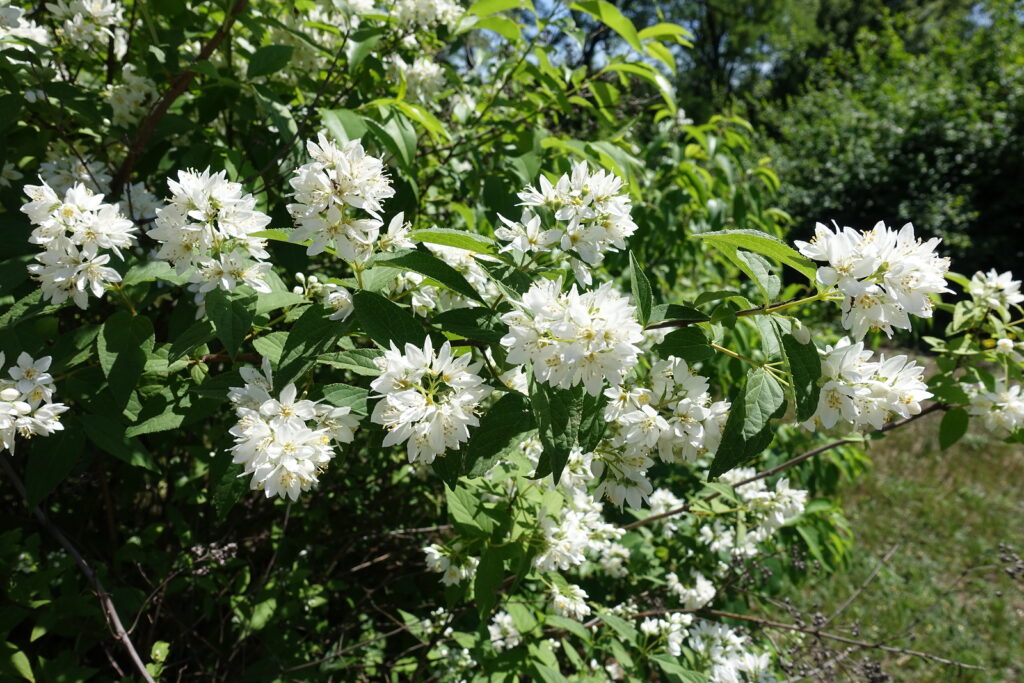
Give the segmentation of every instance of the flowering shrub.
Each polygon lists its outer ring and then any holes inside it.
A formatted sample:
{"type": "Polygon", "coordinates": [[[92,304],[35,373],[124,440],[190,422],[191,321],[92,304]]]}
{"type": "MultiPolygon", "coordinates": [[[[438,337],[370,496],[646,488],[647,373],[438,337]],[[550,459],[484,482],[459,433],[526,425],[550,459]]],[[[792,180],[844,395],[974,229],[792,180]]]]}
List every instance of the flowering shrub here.
{"type": "Polygon", "coordinates": [[[938,240],[915,237],[914,229],[819,227],[813,241],[787,244],[784,215],[770,205],[779,179],[749,158],[746,123],[720,117],[696,127],[678,110],[664,74],[688,34],[670,23],[637,29],[610,4],[596,0],[538,11],[527,1],[481,0],[467,8],[446,0],[310,3],[235,0],[217,4],[82,2],[2,8],[0,76],[17,91],[2,98],[13,114],[2,126],[4,253],[0,349],[18,361],[0,383],[3,469],[46,535],[16,511],[5,514],[4,571],[12,603],[2,620],[12,676],[86,678],[110,667],[125,677],[376,678],[765,681],[787,673],[784,647],[802,628],[768,639],[751,611],[751,589],[771,597],[776,572],[800,581],[793,553],[808,553],[829,571],[840,569],[849,544],[840,509],[801,472],[810,458],[855,459],[851,444],[940,410],[943,446],[960,439],[972,418],[1001,438],[1022,439],[1020,282],[1007,273],[954,274],[938,240]],[[601,22],[622,41],[598,72],[565,68],[550,46],[582,16],[601,22]],[[930,337],[938,370],[870,346],[938,310],[951,318],[944,337],[930,337]]]}

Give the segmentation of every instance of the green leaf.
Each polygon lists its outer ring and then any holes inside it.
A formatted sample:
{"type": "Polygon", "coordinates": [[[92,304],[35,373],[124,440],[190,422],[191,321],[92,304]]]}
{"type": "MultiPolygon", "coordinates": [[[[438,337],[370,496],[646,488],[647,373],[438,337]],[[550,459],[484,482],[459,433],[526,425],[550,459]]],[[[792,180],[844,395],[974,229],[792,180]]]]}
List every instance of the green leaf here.
{"type": "Polygon", "coordinates": [[[368,389],[344,384],[338,383],[325,386],[323,390],[324,400],[337,407],[350,407],[352,414],[368,415],[367,401],[369,393],[368,389]]]}
{"type": "Polygon", "coordinates": [[[960,407],[955,407],[946,412],[942,419],[940,424],[939,437],[940,447],[944,450],[957,442],[966,434],[969,424],[969,416],[966,410],[960,407]]]}
{"type": "Polygon", "coordinates": [[[714,352],[705,333],[701,328],[694,326],[687,326],[670,332],[661,343],[655,345],[654,350],[661,358],[666,358],[671,355],[681,358],[688,363],[693,363],[713,357],[714,352]]]}
{"type": "Polygon", "coordinates": [[[725,245],[729,247],[738,247],[773,259],[791,267],[805,275],[810,282],[815,282],[817,268],[811,261],[780,240],[766,233],[755,230],[728,230],[715,232],[697,233],[692,236],[704,240],[716,246],[725,245]]]}
{"type": "MultiPolygon", "coordinates": [[[[535,427],[528,400],[520,394],[510,393],[501,397],[488,411],[481,420],[480,426],[474,430],[464,450],[465,455],[459,475],[481,476],[505,453],[511,448],[517,447],[523,435],[535,427]]],[[[445,457],[453,457],[453,453],[445,457]]]]}
{"type": "Polygon", "coordinates": [[[476,498],[470,490],[464,487],[458,487],[454,489],[446,489],[446,497],[449,514],[453,524],[460,532],[473,536],[488,536],[492,533],[494,522],[482,509],[482,502],[476,498]]]}
{"type": "Polygon", "coordinates": [[[381,373],[374,361],[384,354],[380,349],[352,349],[323,355],[318,357],[316,362],[367,376],[377,376],[381,373]]]}
{"type": "Polygon", "coordinates": [[[141,467],[156,472],[160,471],[152,456],[138,440],[127,436],[124,427],[113,419],[99,415],[83,415],[80,419],[85,433],[94,444],[107,453],[135,467],[141,467]]]}
{"type": "Polygon", "coordinates": [[[636,628],[631,624],[620,617],[607,613],[598,614],[598,618],[614,630],[617,635],[624,641],[632,645],[636,644],[639,634],[636,628]]]}
{"type": "Polygon", "coordinates": [[[308,307],[295,323],[286,338],[275,380],[277,390],[303,375],[317,362],[317,357],[335,346],[344,335],[348,327],[344,322],[329,320],[331,312],[321,305],[317,304],[308,307]]]}
{"type": "Polygon", "coordinates": [[[602,395],[590,396],[581,385],[570,389],[560,389],[531,379],[530,390],[530,404],[538,429],[543,448],[534,477],[539,478],[551,474],[555,483],[559,481],[572,449],[578,445],[586,450],[592,450],[605,426],[600,406],[602,395]]]}
{"type": "Polygon", "coordinates": [[[512,9],[529,9],[532,13],[534,10],[532,0],[478,0],[472,3],[466,11],[466,14],[475,16],[484,17],[512,9]]]}
{"type": "Polygon", "coordinates": [[[732,398],[730,413],[723,431],[722,439],[708,473],[708,479],[715,478],[753,458],[767,447],[775,436],[770,420],[781,416],[785,409],[785,400],[781,385],[762,368],[750,368],[744,387],[732,398]]]}
{"type": "Polygon", "coordinates": [[[101,367],[106,378],[111,392],[119,408],[123,408],[127,403],[129,398],[144,370],[148,356],[152,353],[155,343],[153,327],[149,319],[142,316],[133,317],[127,311],[120,311],[107,319],[97,339],[97,350],[101,367]]]}
{"type": "Polygon", "coordinates": [[[252,344],[255,349],[260,356],[270,359],[271,363],[275,365],[280,364],[281,357],[286,343],[288,334],[286,332],[276,331],[253,339],[252,344]]]}
{"type": "Polygon", "coordinates": [[[649,282],[641,267],[631,250],[629,255],[631,278],[631,288],[634,301],[636,305],[641,325],[647,325],[650,318],[653,302],[652,290],[649,282]]]}
{"type": "Polygon", "coordinates": [[[667,654],[661,654],[657,655],[652,655],[648,658],[656,662],[668,679],[674,683],[707,683],[706,676],[698,672],[684,668],[679,662],[677,658],[667,654]]]}
{"type": "Polygon", "coordinates": [[[29,508],[35,507],[63,481],[73,469],[82,452],[84,439],[78,429],[77,423],[64,415],[64,429],[47,437],[38,437],[30,441],[31,449],[27,458],[25,481],[29,508]]]}
{"type": "Polygon", "coordinates": [[[264,314],[279,309],[306,303],[306,299],[303,295],[288,291],[276,291],[268,293],[262,293],[257,296],[255,302],[255,314],[264,314]]]}
{"type": "Polygon", "coordinates": [[[167,362],[174,362],[192,352],[195,348],[208,342],[214,337],[215,331],[213,323],[208,320],[200,320],[192,325],[172,342],[167,362]]]}
{"type": "MultiPolygon", "coordinates": [[[[349,73],[355,72],[367,56],[371,54],[386,32],[386,28],[378,26],[362,26],[353,32],[346,48],[348,59],[348,67],[349,73]]],[[[362,136],[356,136],[348,139],[357,139],[362,136]]]]}
{"type": "Polygon", "coordinates": [[[494,240],[485,236],[460,230],[441,228],[433,228],[429,229],[410,231],[410,238],[422,242],[460,248],[477,253],[488,255],[496,255],[498,251],[494,240]]]}
{"type": "Polygon", "coordinates": [[[662,304],[653,307],[651,313],[649,324],[672,320],[677,320],[695,323],[710,321],[710,317],[704,313],[694,308],[687,306],[672,304],[662,304]]]}
{"type": "Polygon", "coordinates": [[[374,259],[374,264],[389,267],[413,271],[425,276],[446,287],[470,299],[483,303],[483,299],[473,288],[461,273],[445,262],[428,252],[414,249],[410,249],[386,255],[374,259]]]}
{"type": "Polygon", "coordinates": [[[444,312],[434,317],[433,321],[442,331],[458,335],[469,339],[492,343],[498,343],[508,330],[508,326],[501,321],[499,314],[488,308],[475,307],[473,308],[459,308],[444,312]]]}
{"type": "Polygon", "coordinates": [[[577,2],[570,5],[570,9],[585,12],[610,28],[621,36],[634,50],[643,53],[644,49],[633,23],[622,14],[620,10],[610,3],[603,0],[588,0],[583,2],[577,2]]]}
{"type": "Polygon", "coordinates": [[[817,382],[821,375],[821,368],[820,357],[813,341],[803,344],[797,341],[793,335],[788,333],[781,336],[784,354],[793,380],[793,386],[796,402],[796,412],[797,420],[802,422],[810,418],[815,412],[818,406],[820,392],[820,388],[817,382]]]}
{"type": "Polygon", "coordinates": [[[592,638],[592,633],[579,622],[573,619],[553,614],[548,614],[544,616],[545,625],[562,629],[571,633],[586,643],[590,642],[592,638]]]}
{"type": "Polygon", "coordinates": [[[173,267],[165,261],[151,261],[135,265],[130,268],[122,280],[122,287],[140,283],[160,280],[179,285],[187,283],[189,279],[189,274],[178,275],[173,267]]]}
{"type": "Polygon", "coordinates": [[[269,45],[258,48],[249,60],[247,71],[247,78],[251,79],[261,76],[272,74],[283,69],[291,59],[294,48],[290,46],[280,45],[269,45]]]}
{"type": "Polygon", "coordinates": [[[489,547],[481,555],[474,582],[474,594],[478,609],[478,613],[481,620],[485,620],[498,600],[498,591],[504,578],[504,561],[500,549],[489,547]]]}
{"type": "Polygon", "coordinates": [[[771,265],[765,258],[753,253],[737,250],[734,257],[747,266],[743,269],[756,283],[764,296],[765,303],[772,302],[778,295],[781,288],[781,279],[771,271],[771,265]]]}
{"type": "Polygon", "coordinates": [[[358,291],[353,294],[354,316],[368,336],[383,347],[388,348],[392,342],[401,349],[406,343],[422,346],[426,336],[424,329],[413,315],[395,303],[378,294],[366,291],[358,291]]]}
{"type": "Polygon", "coordinates": [[[217,338],[221,341],[230,356],[234,356],[246,336],[251,330],[253,317],[250,308],[253,302],[252,296],[242,297],[233,292],[217,289],[212,291],[206,296],[205,303],[207,315],[213,323],[217,338]]]}
{"type": "Polygon", "coordinates": [[[346,109],[320,110],[321,120],[324,126],[338,141],[343,142],[360,139],[366,134],[368,129],[363,117],[355,112],[346,109]]]}

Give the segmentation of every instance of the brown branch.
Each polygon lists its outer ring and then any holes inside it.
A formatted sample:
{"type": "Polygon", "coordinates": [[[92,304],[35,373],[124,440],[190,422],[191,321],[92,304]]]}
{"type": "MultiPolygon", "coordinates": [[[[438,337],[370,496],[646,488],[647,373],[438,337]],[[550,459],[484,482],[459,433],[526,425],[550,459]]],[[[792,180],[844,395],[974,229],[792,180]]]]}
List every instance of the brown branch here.
{"type": "MultiPolygon", "coordinates": [[[[49,532],[75,561],[81,571],[93,586],[103,608],[104,615],[109,629],[125,648],[142,678],[149,683],[155,683],[125,630],[112,599],[91,567],[68,539],[48,518],[38,506],[30,508],[33,515],[42,527],[49,532]]],[[[1,465],[28,506],[28,493],[23,483],[8,461],[7,457],[0,457],[1,465]]]]}
{"type": "Polygon", "coordinates": [[[807,628],[752,616],[717,610],[710,609],[698,611],[698,615],[707,615],[750,622],[765,628],[772,628],[803,633],[867,649],[876,649],[891,653],[912,656],[947,665],[968,669],[984,671],[984,667],[968,664],[929,653],[859,640],[814,628],[807,628]]]}
{"type": "Polygon", "coordinates": [[[111,184],[111,196],[119,197],[130,176],[135,163],[144,151],[157,126],[164,117],[171,106],[186,90],[196,75],[195,66],[209,59],[227,36],[235,21],[248,5],[248,0],[237,0],[218,30],[204,46],[191,66],[178,74],[162,97],[156,102],[139,126],[125,158],[115,174],[111,184]]]}
{"type": "MultiPolygon", "coordinates": [[[[795,457],[779,465],[756,474],[733,485],[734,490],[756,481],[770,477],[805,461],[839,446],[857,442],[850,439],[840,439],[817,448],[795,457]]],[[[691,508],[692,503],[688,502],[670,510],[641,519],[621,527],[627,531],[670,517],[686,512],[691,508]]],[[[942,403],[935,403],[924,409],[918,414],[897,422],[887,423],[875,433],[884,433],[913,422],[931,413],[941,410],[948,410],[950,406],[942,403]]],[[[709,502],[719,497],[720,493],[714,492],[700,500],[703,502],[709,502]]]]}

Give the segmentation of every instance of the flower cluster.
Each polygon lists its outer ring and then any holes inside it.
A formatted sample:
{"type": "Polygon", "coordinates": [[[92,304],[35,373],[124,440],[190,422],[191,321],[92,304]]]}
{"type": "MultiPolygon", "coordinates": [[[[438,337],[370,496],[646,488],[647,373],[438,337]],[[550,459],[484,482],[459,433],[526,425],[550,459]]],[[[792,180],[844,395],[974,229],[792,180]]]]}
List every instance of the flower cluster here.
{"type": "Polygon", "coordinates": [[[809,429],[824,427],[830,429],[838,425],[845,429],[861,429],[868,426],[878,429],[895,416],[906,418],[921,412],[920,402],[932,396],[921,378],[925,369],[902,355],[872,361],[872,352],[864,348],[863,342],[853,343],[845,336],[835,345],[819,351],[822,367],[822,382],[817,410],[805,426],[809,429]]]}
{"type": "Polygon", "coordinates": [[[508,350],[508,362],[515,364],[531,363],[537,381],[568,389],[582,383],[590,395],[599,395],[606,381],[619,385],[636,362],[644,332],[634,316],[634,307],[607,282],[594,290],[579,293],[574,285],[568,293],[562,294],[562,280],[535,283],[524,295],[518,309],[503,315],[502,320],[510,326],[509,333],[500,340],[508,350]]]}
{"type": "Polygon", "coordinates": [[[620,538],[624,532],[621,528],[606,522],[603,517],[601,504],[583,490],[575,490],[567,496],[566,504],[556,515],[544,514],[541,519],[541,528],[544,538],[541,550],[534,559],[534,567],[541,571],[567,570],[583,564],[588,554],[601,554],[614,541],[620,538]]]}
{"type": "Polygon", "coordinates": [[[450,549],[436,544],[432,544],[424,548],[426,566],[430,571],[442,574],[441,582],[445,585],[455,585],[474,577],[480,560],[475,557],[465,555],[462,551],[461,544],[456,542],[450,549]]]}
{"type": "Polygon", "coordinates": [[[389,72],[393,79],[404,79],[406,86],[406,95],[409,100],[426,104],[435,101],[439,92],[444,87],[446,82],[444,70],[434,59],[423,57],[418,57],[410,64],[404,61],[401,57],[396,55],[389,61],[389,72]]]}
{"type": "Polygon", "coordinates": [[[251,475],[250,489],[264,491],[266,497],[281,496],[296,500],[300,494],[318,484],[318,476],[334,456],[333,444],[351,443],[358,420],[347,407],[335,407],[297,398],[298,393],[294,384],[287,385],[276,399],[271,394],[273,381],[269,360],[263,359],[262,372],[249,367],[239,370],[245,386],[229,390],[228,398],[234,404],[238,422],[230,431],[236,443],[231,449],[234,463],[244,465],[242,476],[251,475]]]}
{"type": "Polygon", "coordinates": [[[721,475],[720,480],[735,487],[736,493],[744,507],[744,535],[735,527],[731,527],[716,519],[713,523],[704,525],[699,530],[699,539],[714,553],[725,553],[737,558],[751,558],[759,554],[758,544],[765,542],[781,527],[802,513],[807,503],[808,491],[791,488],[787,478],[781,478],[775,485],[774,490],[770,490],[763,479],[750,480],[756,475],[754,468],[737,468],[721,475]]]}
{"type": "Polygon", "coordinates": [[[0,9],[0,41],[6,47],[10,45],[21,50],[23,46],[17,45],[16,41],[25,40],[30,40],[43,45],[49,45],[49,36],[46,29],[29,20],[24,17],[25,9],[8,4],[4,4],[0,9]]]}
{"type": "MultiPolygon", "coordinates": [[[[625,240],[638,229],[630,214],[630,198],[623,190],[623,181],[617,176],[600,169],[592,174],[586,162],[576,162],[570,174],[564,174],[553,184],[545,177],[540,177],[539,188],[531,186],[519,194],[521,205],[527,207],[519,224],[501,217],[504,226],[495,231],[496,237],[511,243],[502,249],[525,252],[544,251],[557,244],[564,252],[571,252],[588,265],[593,266],[602,263],[605,252],[625,249],[625,240]],[[558,222],[555,228],[543,230],[541,217],[535,212],[542,208],[550,211],[558,222]]],[[[577,278],[582,284],[590,284],[592,280],[589,270],[573,260],[572,265],[577,278]]]]}
{"type": "Polygon", "coordinates": [[[59,0],[55,3],[47,3],[46,7],[62,23],[57,32],[59,37],[80,48],[88,48],[97,42],[105,42],[114,35],[112,28],[118,25],[123,19],[123,6],[111,0],[59,0]]]}
{"type": "Polygon", "coordinates": [[[676,573],[672,572],[666,575],[666,581],[669,592],[677,598],[683,609],[692,610],[700,609],[710,603],[714,598],[717,592],[712,582],[696,570],[691,570],[690,577],[692,582],[688,584],[682,584],[676,573]]]}
{"type": "MultiPolygon", "coordinates": [[[[390,291],[394,294],[399,294],[405,291],[411,291],[410,303],[413,311],[424,316],[430,312],[441,312],[459,308],[480,306],[479,302],[444,287],[428,284],[424,275],[410,271],[403,271],[393,283],[390,291]]],[[[498,288],[478,261],[491,258],[460,248],[434,244],[425,244],[429,251],[463,275],[472,288],[489,300],[498,296],[498,288]]]]}
{"type": "Polygon", "coordinates": [[[127,127],[137,122],[145,112],[145,103],[156,97],[157,92],[155,84],[151,79],[136,73],[134,65],[126,64],[122,70],[121,77],[121,83],[107,86],[106,98],[112,109],[112,123],[116,126],[127,127]]]}
{"type": "Polygon", "coordinates": [[[447,340],[436,353],[428,336],[422,349],[407,343],[403,354],[395,345],[376,361],[382,373],[370,385],[379,394],[381,399],[375,406],[371,420],[389,430],[383,442],[384,447],[406,442],[409,461],[431,463],[437,456],[469,439],[469,427],[478,425],[477,409],[481,400],[491,392],[477,373],[482,363],[471,364],[470,354],[454,356],[447,340]]]}
{"type": "Polygon", "coordinates": [[[1020,292],[1021,280],[1014,280],[1012,272],[998,273],[994,268],[987,272],[980,271],[974,274],[969,283],[967,291],[976,303],[998,311],[1005,312],[1009,310],[1011,306],[1019,306],[1024,300],[1024,294],[1020,292]]]}
{"type": "MultiPolygon", "coordinates": [[[[35,435],[46,436],[63,429],[59,416],[68,409],[64,404],[53,402],[54,380],[48,372],[52,358],[48,356],[35,360],[26,353],[20,353],[16,363],[9,370],[9,379],[0,379],[0,449],[14,453],[16,436],[30,438],[35,435]]],[[[0,351],[0,371],[5,364],[5,355],[0,351]]]]}
{"type": "Polygon", "coordinates": [[[550,595],[552,608],[557,615],[581,621],[592,612],[586,601],[588,595],[582,588],[573,584],[569,584],[562,588],[556,585],[552,586],[550,595]]]}
{"type": "Polygon", "coordinates": [[[654,490],[646,471],[654,464],[653,455],[668,463],[692,462],[700,455],[717,450],[730,404],[724,401],[712,402],[707,379],[696,374],[679,358],[671,357],[654,363],[647,377],[647,386],[625,385],[608,389],[605,394],[609,399],[604,415],[609,427],[606,437],[594,454],[593,470],[595,475],[604,478],[595,493],[620,506],[626,503],[635,508],[640,508],[654,490]]]}
{"type": "Polygon", "coordinates": [[[28,185],[23,189],[30,200],[20,208],[35,226],[28,241],[43,247],[45,251],[34,258],[40,263],[29,265],[28,270],[40,283],[44,298],[59,304],[71,298],[81,309],[88,308],[89,293],[96,297],[103,297],[107,284],[121,282],[121,275],[108,264],[110,260],[109,249],[121,258],[121,249],[130,247],[135,239],[133,222],[122,215],[118,206],[103,203],[104,196],[93,192],[81,184],[74,185],[61,197],[45,182],[38,186],[28,185]]]}
{"type": "Polygon", "coordinates": [[[452,30],[465,12],[461,6],[451,0],[397,0],[391,10],[398,26],[416,26],[426,28],[437,26],[445,26],[452,30]]]}
{"type": "Polygon", "coordinates": [[[232,290],[241,285],[247,285],[258,292],[267,293],[271,291],[266,279],[271,268],[265,240],[252,235],[269,225],[270,217],[256,209],[256,199],[250,194],[244,194],[241,184],[228,181],[224,171],[212,174],[208,168],[201,173],[180,170],[177,181],[168,180],[171,197],[168,204],[157,210],[155,225],[147,234],[161,244],[156,256],[171,263],[180,275],[191,270],[190,289],[196,293],[196,302],[201,304],[207,293],[215,289],[232,290]]]}
{"type": "Polygon", "coordinates": [[[507,612],[501,611],[496,614],[488,626],[488,630],[491,642],[495,650],[499,653],[515,647],[519,645],[521,641],[521,635],[514,623],[512,618],[507,612]]]}
{"type": "Polygon", "coordinates": [[[909,223],[897,232],[878,222],[871,231],[863,232],[848,227],[832,230],[819,223],[810,242],[795,242],[801,253],[812,259],[829,263],[816,271],[819,283],[827,288],[837,287],[844,297],[842,322],[856,340],[862,338],[869,329],[881,330],[891,337],[894,329],[911,329],[909,315],[927,318],[932,316],[931,295],[951,291],[946,285],[945,276],[949,268],[949,259],[936,255],[935,250],[940,241],[937,237],[924,242],[915,237],[913,226],[909,223]]]}
{"type": "Polygon", "coordinates": [[[770,667],[770,658],[768,654],[756,654],[747,648],[748,639],[725,625],[703,620],[691,629],[688,645],[699,657],[706,660],[710,670],[708,676],[709,680],[722,683],[747,681],[751,682],[765,680],[762,676],[770,667]]]}
{"type": "MultiPolygon", "coordinates": [[[[366,154],[359,140],[350,141],[339,147],[320,133],[316,142],[307,141],[307,150],[312,160],[296,169],[290,181],[295,201],[287,207],[297,227],[290,236],[293,242],[309,242],[307,254],[316,255],[330,248],[348,262],[360,264],[368,260],[372,254],[383,224],[380,218],[383,200],[394,195],[394,191],[384,171],[382,159],[366,154]],[[371,217],[356,218],[345,207],[361,209],[371,217]]],[[[400,214],[390,223],[389,232],[402,230],[404,220],[400,214]]]]}
{"type": "Polygon", "coordinates": [[[676,612],[668,615],[663,619],[647,618],[640,624],[640,631],[647,636],[664,637],[666,649],[670,655],[678,657],[682,654],[682,646],[688,634],[687,628],[693,623],[693,616],[689,614],[676,612]]]}
{"type": "Polygon", "coordinates": [[[968,412],[972,415],[981,418],[986,428],[991,432],[1004,435],[1011,434],[1024,426],[1024,395],[1020,384],[1011,385],[1004,380],[995,379],[991,388],[982,383],[964,386],[971,400],[968,412]]]}
{"type": "Polygon", "coordinates": [[[302,272],[296,273],[296,279],[301,283],[293,288],[293,293],[312,298],[319,298],[324,306],[331,311],[329,320],[342,321],[347,319],[355,309],[351,293],[344,286],[334,283],[321,283],[316,275],[312,275],[307,278],[302,272]]]}

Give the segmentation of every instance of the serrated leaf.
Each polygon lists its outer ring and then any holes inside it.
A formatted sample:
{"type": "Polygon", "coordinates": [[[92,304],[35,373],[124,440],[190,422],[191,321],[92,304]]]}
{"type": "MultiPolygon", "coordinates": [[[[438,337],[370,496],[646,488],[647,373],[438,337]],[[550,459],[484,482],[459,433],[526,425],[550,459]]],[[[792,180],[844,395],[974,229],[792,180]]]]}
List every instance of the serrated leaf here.
{"type": "Polygon", "coordinates": [[[368,336],[383,347],[388,348],[392,342],[401,349],[407,343],[422,346],[426,336],[425,331],[412,314],[393,302],[378,294],[365,291],[357,291],[353,296],[354,316],[368,336]]]}
{"type": "Polygon", "coordinates": [[[965,409],[960,407],[956,407],[947,411],[943,417],[940,424],[939,437],[940,447],[944,450],[957,442],[966,434],[969,424],[969,415],[965,409]]]}
{"type": "Polygon", "coordinates": [[[578,443],[583,412],[583,388],[562,389],[531,380],[530,387],[530,406],[537,424],[539,435],[543,448],[534,477],[539,478],[551,474],[555,483],[559,481],[572,449],[578,443]]]}
{"type": "Polygon", "coordinates": [[[443,331],[470,339],[490,343],[498,343],[508,330],[508,326],[501,320],[499,314],[489,308],[477,307],[470,308],[458,308],[438,314],[433,318],[433,322],[443,331]]]}
{"type": "Polygon", "coordinates": [[[769,446],[775,433],[770,420],[781,416],[785,409],[784,393],[777,380],[763,378],[767,372],[761,368],[751,368],[743,387],[732,397],[730,411],[720,443],[708,473],[709,480],[717,477],[749,460],[769,446]],[[769,412],[774,405],[774,412],[769,412]]]}
{"type": "Polygon", "coordinates": [[[215,330],[212,322],[208,320],[200,320],[192,325],[172,342],[167,361],[172,363],[190,354],[195,348],[212,340],[215,334],[215,330]]]}
{"type": "Polygon", "coordinates": [[[745,419],[743,425],[743,436],[748,439],[762,431],[784,402],[785,398],[782,386],[772,374],[763,368],[752,368],[747,374],[747,378],[744,395],[745,411],[745,419]]]}
{"type": "Polygon", "coordinates": [[[653,304],[653,297],[650,284],[640,265],[636,259],[634,254],[630,250],[629,254],[631,281],[631,290],[641,325],[647,325],[651,315],[651,311],[653,304]]]}
{"type": "Polygon", "coordinates": [[[822,373],[819,353],[813,342],[802,344],[791,334],[786,333],[781,336],[784,353],[793,379],[792,384],[796,401],[796,415],[798,421],[804,421],[810,418],[817,410],[820,393],[820,388],[817,382],[822,373]]]}
{"type": "Polygon", "coordinates": [[[652,307],[649,323],[653,324],[655,323],[672,320],[685,321],[693,323],[705,322],[711,320],[708,315],[694,308],[688,306],[673,304],[663,304],[652,307]]]}
{"type": "Polygon", "coordinates": [[[534,422],[527,399],[519,394],[510,393],[501,397],[482,418],[480,424],[471,435],[470,439],[464,450],[465,455],[459,475],[482,476],[494,463],[509,447],[518,444],[521,436],[534,428],[534,422]]]}
{"type": "Polygon", "coordinates": [[[618,616],[606,613],[602,613],[598,615],[599,619],[609,626],[624,641],[632,645],[636,644],[639,634],[636,628],[630,623],[618,616]]]}
{"type": "Polygon", "coordinates": [[[367,376],[377,376],[381,373],[374,360],[383,355],[383,351],[376,349],[351,349],[322,355],[318,357],[316,362],[367,376]]]}
{"type": "Polygon", "coordinates": [[[429,229],[411,231],[409,237],[417,241],[459,248],[486,255],[493,255],[499,252],[493,239],[478,234],[460,230],[441,228],[433,228],[429,229]]]}
{"type": "Polygon", "coordinates": [[[320,110],[321,119],[325,127],[335,138],[342,143],[362,138],[368,130],[363,117],[355,112],[347,109],[320,110]]]}
{"type": "Polygon", "coordinates": [[[329,319],[332,312],[321,305],[317,304],[308,307],[298,319],[288,333],[281,355],[279,366],[274,378],[278,389],[291,382],[307,372],[317,361],[318,357],[330,348],[334,348],[337,343],[345,334],[348,326],[342,322],[329,319]]]}
{"type": "Polygon", "coordinates": [[[277,331],[256,338],[251,342],[259,355],[268,358],[275,365],[279,365],[288,334],[285,332],[277,331]]]}
{"type": "Polygon", "coordinates": [[[504,559],[497,548],[487,548],[481,556],[474,580],[474,596],[477,603],[478,613],[482,621],[486,619],[497,602],[498,598],[497,590],[500,586],[504,578],[504,559]]]}
{"type": "Polygon", "coordinates": [[[670,332],[661,343],[655,345],[654,350],[661,357],[675,356],[684,359],[688,364],[711,358],[714,354],[714,350],[710,345],[707,336],[701,328],[694,326],[687,326],[670,332]]]}
{"type": "Polygon", "coordinates": [[[124,427],[108,417],[97,415],[84,415],[80,418],[85,433],[94,444],[107,453],[133,466],[144,468],[155,472],[159,471],[153,457],[139,441],[127,435],[124,427]]]}
{"type": "Polygon", "coordinates": [[[213,324],[217,338],[221,341],[230,356],[234,356],[246,336],[251,331],[253,315],[251,309],[253,302],[253,298],[239,296],[235,293],[217,289],[208,293],[205,300],[206,312],[213,324]]]}
{"type": "Polygon", "coordinates": [[[766,259],[757,254],[736,249],[734,257],[747,266],[743,270],[753,279],[763,294],[766,303],[772,302],[778,295],[781,288],[781,279],[772,272],[771,265],[766,259]]]}
{"type": "Polygon", "coordinates": [[[369,391],[364,388],[338,383],[325,386],[323,390],[324,400],[337,407],[348,407],[354,415],[368,415],[367,402],[369,391]]]}
{"type": "Polygon", "coordinates": [[[470,299],[483,303],[482,297],[473,288],[461,273],[445,262],[428,252],[414,249],[408,249],[397,253],[384,255],[375,259],[373,264],[388,267],[413,271],[425,276],[446,287],[470,299]]]}
{"type": "Polygon", "coordinates": [[[817,269],[813,262],[782,241],[766,233],[755,230],[727,230],[714,232],[697,233],[692,236],[703,240],[713,245],[726,245],[732,248],[741,248],[767,257],[789,266],[805,275],[811,283],[815,281],[817,269]]]}
{"type": "Polygon", "coordinates": [[[452,489],[445,490],[449,515],[453,524],[460,532],[474,536],[489,536],[493,530],[493,520],[482,511],[482,502],[473,496],[471,491],[462,486],[452,489]]]}
{"type": "Polygon", "coordinates": [[[286,45],[269,45],[258,48],[250,58],[246,74],[249,79],[272,74],[283,69],[290,61],[294,48],[286,45]]]}
{"type": "Polygon", "coordinates": [[[156,344],[152,324],[148,318],[141,316],[131,316],[127,311],[120,311],[107,319],[97,339],[97,351],[101,367],[106,378],[112,395],[120,408],[124,407],[144,371],[147,359],[156,344]]]}

